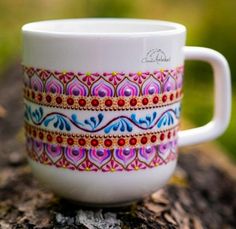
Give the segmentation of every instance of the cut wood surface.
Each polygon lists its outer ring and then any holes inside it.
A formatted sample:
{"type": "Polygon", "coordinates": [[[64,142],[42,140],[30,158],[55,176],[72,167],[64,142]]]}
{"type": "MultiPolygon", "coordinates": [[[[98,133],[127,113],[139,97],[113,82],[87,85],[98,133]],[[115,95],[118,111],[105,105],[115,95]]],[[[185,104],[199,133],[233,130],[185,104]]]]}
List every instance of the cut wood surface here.
{"type": "Polygon", "coordinates": [[[178,228],[182,229],[193,228],[199,229],[204,228],[236,228],[236,174],[234,164],[228,159],[217,145],[211,143],[184,149],[180,152],[178,166],[174,175],[167,186],[140,202],[127,207],[109,209],[87,208],[72,204],[56,196],[48,190],[44,189],[32,175],[30,168],[27,163],[24,149],[23,110],[22,90],[21,86],[22,79],[19,64],[10,67],[4,74],[0,83],[0,228],[94,228],[110,229],[117,228],[178,228]]]}

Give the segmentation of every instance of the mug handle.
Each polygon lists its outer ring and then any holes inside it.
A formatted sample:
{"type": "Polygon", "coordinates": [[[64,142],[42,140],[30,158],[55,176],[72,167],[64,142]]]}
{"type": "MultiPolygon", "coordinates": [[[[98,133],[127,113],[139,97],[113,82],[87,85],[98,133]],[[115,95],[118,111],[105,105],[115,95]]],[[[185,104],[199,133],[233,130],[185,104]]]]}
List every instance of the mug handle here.
{"type": "Polygon", "coordinates": [[[212,120],[208,123],[203,126],[187,130],[179,131],[179,136],[178,146],[185,146],[189,145],[196,144],[214,139],[220,135],[224,132],[228,125],[230,120],[231,106],[231,88],[230,71],[228,63],[224,56],[218,52],[209,48],[195,47],[184,47],[185,60],[199,60],[204,61],[208,63],[212,66],[213,70],[214,78],[214,115],[212,120]]]}

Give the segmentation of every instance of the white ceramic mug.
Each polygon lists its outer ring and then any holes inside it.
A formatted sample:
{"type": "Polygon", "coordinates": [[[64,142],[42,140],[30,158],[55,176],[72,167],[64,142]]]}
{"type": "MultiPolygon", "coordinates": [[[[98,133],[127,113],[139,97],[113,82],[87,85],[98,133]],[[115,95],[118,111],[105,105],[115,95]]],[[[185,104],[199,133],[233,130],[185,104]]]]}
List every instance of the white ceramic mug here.
{"type": "Polygon", "coordinates": [[[89,204],[119,204],[140,199],[160,188],[165,184],[175,169],[177,157],[177,146],[183,146],[199,143],[213,139],[223,133],[229,122],[231,103],[230,71],[226,59],[219,53],[211,49],[196,47],[185,47],[186,30],[184,26],[176,23],[152,20],[116,19],[74,19],[66,20],[45,21],[32,23],[23,26],[23,59],[25,107],[25,124],[28,158],[35,176],[57,194],[69,199],[89,204]],[[182,81],[184,60],[204,60],[211,65],[214,71],[215,87],[215,111],[212,121],[201,127],[182,131],[178,130],[180,114],[180,106],[182,95],[182,81]]]}

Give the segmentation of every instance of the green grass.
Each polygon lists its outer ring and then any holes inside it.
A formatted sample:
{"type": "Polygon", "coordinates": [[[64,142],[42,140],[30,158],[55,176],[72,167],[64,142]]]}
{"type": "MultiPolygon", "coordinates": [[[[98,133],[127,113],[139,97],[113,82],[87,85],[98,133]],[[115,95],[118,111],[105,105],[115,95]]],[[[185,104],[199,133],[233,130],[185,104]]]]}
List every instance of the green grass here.
{"type": "MultiPolygon", "coordinates": [[[[210,68],[207,64],[197,63],[186,63],[184,81],[184,97],[182,105],[183,107],[183,117],[191,121],[194,125],[199,126],[203,125],[210,121],[213,115],[214,92],[213,89],[213,74],[210,68]]],[[[236,153],[235,155],[236,143],[235,139],[236,133],[236,121],[235,117],[236,107],[236,96],[234,93],[232,100],[232,115],[230,123],[228,128],[224,134],[220,137],[217,140],[228,153],[231,158],[236,161],[236,153]]]]}

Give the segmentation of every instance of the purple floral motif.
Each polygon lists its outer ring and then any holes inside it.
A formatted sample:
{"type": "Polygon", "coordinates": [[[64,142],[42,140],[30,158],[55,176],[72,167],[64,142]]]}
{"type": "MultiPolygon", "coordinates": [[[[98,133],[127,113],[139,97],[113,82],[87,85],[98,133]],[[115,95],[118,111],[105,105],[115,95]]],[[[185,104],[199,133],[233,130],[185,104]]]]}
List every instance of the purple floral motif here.
{"type": "Polygon", "coordinates": [[[183,80],[182,76],[183,78],[182,74],[177,74],[176,77],[177,88],[182,88],[183,84],[183,80]]]}
{"type": "Polygon", "coordinates": [[[175,79],[171,76],[170,75],[164,83],[163,88],[163,92],[168,92],[176,89],[176,83],[175,79]]]}
{"type": "Polygon", "coordinates": [[[114,72],[106,72],[102,73],[94,72],[88,72],[84,73],[78,72],[79,73],[63,71],[52,71],[44,69],[23,66],[24,76],[24,83],[26,88],[30,88],[36,91],[62,94],[63,92],[68,95],[77,95],[84,96],[93,95],[92,91],[98,96],[102,97],[111,94],[114,96],[133,96],[157,94],[181,88],[183,83],[183,66],[171,69],[162,69],[151,72],[138,72],[134,73],[114,72]],[[99,82],[102,82],[98,89],[94,90],[99,82]]]}
{"type": "Polygon", "coordinates": [[[83,148],[73,147],[75,148],[69,147],[65,147],[65,158],[71,163],[76,166],[78,166],[86,157],[86,150],[83,148]]]}
{"type": "Polygon", "coordinates": [[[165,81],[169,74],[169,70],[164,70],[162,69],[158,71],[154,71],[153,75],[154,75],[156,79],[157,79],[162,83],[165,81]]]}
{"type": "Polygon", "coordinates": [[[164,144],[149,146],[138,148],[119,148],[108,150],[110,149],[88,149],[80,147],[63,146],[59,144],[45,143],[39,140],[33,140],[35,139],[27,136],[27,149],[29,157],[43,164],[51,165],[68,169],[83,171],[99,171],[106,172],[127,171],[131,171],[152,168],[160,165],[169,163],[169,162],[177,159],[177,140],[175,139],[164,144]]]}
{"type": "Polygon", "coordinates": [[[108,80],[116,86],[118,83],[119,82],[124,78],[125,74],[126,73],[120,72],[115,72],[109,73],[105,72],[104,74],[103,72],[103,76],[106,78],[108,78],[108,80]]]}
{"type": "Polygon", "coordinates": [[[166,164],[165,160],[159,156],[158,156],[156,157],[155,157],[154,161],[153,161],[155,165],[159,165],[157,166],[161,165],[166,164]]]}
{"type": "Polygon", "coordinates": [[[159,81],[152,77],[148,77],[150,78],[146,80],[142,86],[142,94],[145,95],[160,94],[161,92],[161,86],[159,81]]]}
{"type": "Polygon", "coordinates": [[[63,86],[61,82],[53,76],[49,76],[51,77],[46,81],[45,90],[47,92],[56,93],[60,94],[63,93],[63,86]]]}
{"type": "Polygon", "coordinates": [[[82,82],[83,80],[86,84],[87,82],[87,85],[91,85],[93,81],[100,76],[99,73],[94,73],[88,72],[84,73],[78,72],[78,76],[82,78],[82,82]]]}
{"type": "Polygon", "coordinates": [[[177,88],[182,88],[183,84],[183,74],[184,68],[185,67],[181,66],[179,67],[178,67],[174,69],[171,70],[170,73],[172,77],[176,80],[177,88]]]}
{"type": "Polygon", "coordinates": [[[136,159],[134,162],[128,165],[127,170],[130,171],[137,170],[135,171],[142,169],[146,169],[147,167],[145,164],[136,159]]]}
{"type": "Polygon", "coordinates": [[[61,81],[64,83],[66,83],[71,80],[74,76],[75,74],[72,72],[65,72],[67,71],[63,72],[55,71],[54,73],[56,77],[58,77],[60,80],[61,81]]]}
{"type": "Polygon", "coordinates": [[[146,163],[146,164],[150,164],[153,160],[156,154],[156,150],[154,146],[149,146],[145,147],[141,147],[139,150],[139,155],[138,153],[139,159],[139,160],[146,163]]]}
{"type": "Polygon", "coordinates": [[[44,80],[48,79],[48,78],[51,74],[52,73],[48,70],[46,70],[38,68],[36,70],[38,76],[40,76],[40,79],[44,80]]]}
{"type": "Polygon", "coordinates": [[[138,96],[139,94],[139,86],[135,83],[126,78],[118,85],[117,90],[117,95],[120,96],[138,96]]]}
{"type": "Polygon", "coordinates": [[[33,90],[42,92],[43,90],[43,86],[44,88],[43,83],[40,78],[36,75],[35,75],[31,78],[30,82],[31,80],[31,87],[33,90]]]}
{"type": "Polygon", "coordinates": [[[88,153],[88,159],[99,168],[100,168],[109,161],[112,155],[111,151],[108,149],[90,149],[88,153]]]}
{"type": "Polygon", "coordinates": [[[144,80],[148,77],[150,73],[148,72],[140,72],[142,71],[135,73],[130,73],[129,75],[132,79],[140,84],[142,84],[143,80],[144,80]]]}
{"type": "Polygon", "coordinates": [[[33,150],[33,139],[28,137],[26,139],[26,148],[29,152],[33,150]]]}
{"type": "Polygon", "coordinates": [[[35,68],[33,67],[29,67],[23,66],[23,71],[25,71],[28,76],[28,77],[32,77],[35,73],[35,68]]]}
{"type": "Polygon", "coordinates": [[[79,80],[75,77],[73,80],[68,83],[66,89],[66,93],[67,95],[82,96],[87,96],[88,94],[88,88],[79,80]]]}
{"type": "Polygon", "coordinates": [[[135,148],[129,148],[123,149],[117,148],[119,149],[114,149],[114,157],[116,161],[120,163],[123,167],[127,167],[131,162],[135,160],[136,156],[136,153],[135,148]]]}
{"type": "Polygon", "coordinates": [[[113,160],[111,160],[111,161],[103,166],[102,171],[105,172],[112,172],[119,171],[123,171],[123,168],[120,164],[113,160]]]}
{"type": "Polygon", "coordinates": [[[158,146],[158,150],[159,154],[160,157],[165,160],[168,156],[171,151],[171,142],[167,142],[167,143],[162,144],[158,146]]]}
{"type": "Polygon", "coordinates": [[[33,142],[33,147],[34,151],[37,155],[38,157],[42,154],[44,150],[44,146],[43,142],[35,140],[33,142]]]}
{"type": "Polygon", "coordinates": [[[47,155],[54,163],[60,159],[62,155],[62,147],[60,145],[52,144],[45,144],[45,151],[47,155]]]}
{"type": "Polygon", "coordinates": [[[24,86],[26,87],[30,87],[30,80],[27,74],[24,74],[23,77],[24,86]]]}
{"type": "Polygon", "coordinates": [[[172,152],[176,153],[178,148],[177,145],[177,139],[174,140],[170,143],[171,145],[172,152]]]}
{"type": "Polygon", "coordinates": [[[98,169],[91,161],[87,160],[86,160],[81,164],[80,165],[78,168],[79,171],[98,171],[98,169]]]}
{"type": "Polygon", "coordinates": [[[114,96],[114,91],[115,91],[113,86],[109,83],[103,79],[101,78],[93,84],[91,88],[92,97],[93,96],[97,96],[101,97],[110,96],[114,96]]]}
{"type": "Polygon", "coordinates": [[[183,66],[180,67],[179,66],[176,70],[176,77],[177,87],[180,88],[183,86],[183,69],[184,71],[183,66]]]}

